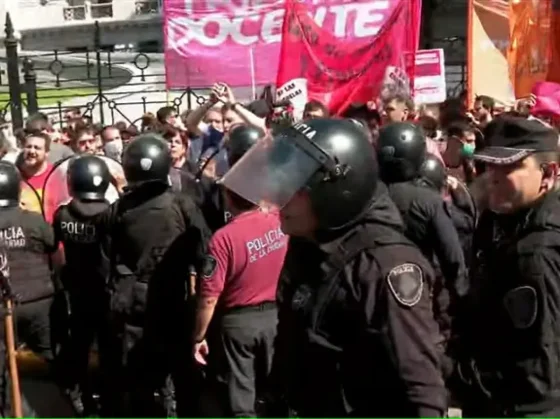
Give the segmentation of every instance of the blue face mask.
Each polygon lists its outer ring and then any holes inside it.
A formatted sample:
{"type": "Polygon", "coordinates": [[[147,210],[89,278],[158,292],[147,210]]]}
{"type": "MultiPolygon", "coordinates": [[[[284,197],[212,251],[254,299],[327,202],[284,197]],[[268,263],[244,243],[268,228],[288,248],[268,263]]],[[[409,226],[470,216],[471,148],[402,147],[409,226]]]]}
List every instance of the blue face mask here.
{"type": "Polygon", "coordinates": [[[461,154],[463,157],[470,158],[474,155],[475,149],[475,144],[469,143],[463,143],[462,146],[461,150],[461,154]]]}

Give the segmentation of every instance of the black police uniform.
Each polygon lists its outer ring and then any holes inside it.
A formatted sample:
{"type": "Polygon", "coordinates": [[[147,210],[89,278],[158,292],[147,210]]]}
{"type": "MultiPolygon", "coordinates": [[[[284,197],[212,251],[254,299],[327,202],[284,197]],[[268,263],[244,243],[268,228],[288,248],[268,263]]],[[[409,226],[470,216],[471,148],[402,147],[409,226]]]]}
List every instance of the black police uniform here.
{"type": "Polygon", "coordinates": [[[380,192],[367,213],[343,236],[318,246],[295,239],[291,240],[279,291],[279,319],[275,373],[285,374],[284,383],[288,403],[300,416],[317,417],[436,417],[441,416],[446,406],[445,391],[439,367],[439,354],[435,346],[439,331],[432,315],[430,290],[434,275],[430,265],[418,250],[402,233],[403,226],[397,210],[387,196],[380,192]]]}
{"type": "Polygon", "coordinates": [[[19,198],[20,176],[16,166],[6,162],[0,162],[0,230],[0,237],[7,249],[10,262],[10,270],[13,292],[18,300],[16,323],[19,343],[24,343],[33,351],[49,361],[53,361],[53,354],[51,346],[51,332],[49,320],[50,311],[55,291],[47,258],[48,255],[56,250],[53,231],[40,214],[24,210],[19,207],[19,198]]]}
{"type": "Polygon", "coordinates": [[[475,259],[473,268],[472,289],[467,310],[461,323],[460,340],[456,348],[460,361],[460,374],[468,386],[463,408],[465,416],[558,416],[560,412],[560,386],[557,379],[560,355],[559,302],[560,289],[558,283],[560,272],[560,198],[557,193],[552,193],[537,207],[516,216],[499,216],[486,212],[481,216],[475,237],[475,259]]]}
{"type": "MultiPolygon", "coordinates": [[[[530,207],[511,214],[497,214],[486,210],[481,214],[474,238],[475,261],[472,270],[472,284],[466,311],[462,315],[461,327],[456,349],[459,361],[457,375],[463,385],[463,414],[468,417],[556,417],[560,415],[560,384],[559,378],[560,342],[560,197],[558,191],[551,191],[530,207]]],[[[490,148],[474,155],[476,159],[497,164],[512,164],[527,156],[532,151],[557,151],[557,131],[544,127],[540,122],[517,118],[505,117],[490,124],[496,133],[488,139],[490,148]]]]}
{"type": "MultiPolygon", "coordinates": [[[[106,368],[105,355],[110,347],[108,322],[109,300],[107,281],[109,270],[109,260],[107,255],[105,238],[100,236],[95,223],[97,216],[109,208],[109,203],[104,199],[111,177],[106,163],[96,156],[84,155],[71,161],[67,173],[70,195],[74,198],[69,203],[59,207],[52,218],[56,242],[64,244],[65,256],[65,264],[62,270],[61,279],[64,289],[68,296],[70,305],[70,338],[61,355],[62,362],[65,373],[65,387],[69,390],[76,409],[83,413],[84,408],[91,413],[93,390],[88,376],[90,351],[96,339],[102,375],[105,382],[100,385],[102,392],[106,385],[108,372],[106,368]]],[[[102,402],[105,397],[102,393],[102,402]]]]}
{"type": "MultiPolygon", "coordinates": [[[[459,237],[463,251],[465,263],[467,270],[472,260],[472,241],[477,219],[477,213],[475,203],[467,187],[459,181],[457,187],[453,189],[447,187],[447,171],[442,161],[437,156],[428,153],[420,169],[419,177],[415,183],[433,190],[439,194],[445,189],[449,191],[450,201],[443,201],[446,207],[459,237]]],[[[451,320],[448,315],[449,297],[448,291],[443,289],[435,291],[439,313],[437,316],[440,326],[443,331],[450,331],[451,325],[451,320]]],[[[438,260],[434,261],[437,266],[436,271],[441,274],[439,267],[438,260]]]]}
{"type": "MultiPolygon", "coordinates": [[[[450,303],[449,310],[454,310],[460,298],[464,296],[468,289],[465,261],[460,241],[447,207],[439,193],[425,188],[415,183],[420,176],[420,170],[425,158],[425,139],[420,129],[411,123],[394,123],[381,130],[378,142],[378,151],[381,179],[387,183],[390,197],[394,201],[402,216],[406,227],[406,236],[419,246],[429,260],[434,261],[436,257],[444,278],[443,285],[436,284],[436,289],[443,288],[449,293],[450,303]]],[[[452,315],[452,313],[442,313],[443,318],[452,315]]],[[[445,336],[449,334],[449,330],[442,330],[445,336]]],[[[440,324],[444,323],[440,317],[440,324]]]]}
{"type": "Polygon", "coordinates": [[[130,189],[99,219],[99,225],[111,238],[110,252],[111,284],[114,289],[111,304],[116,332],[122,336],[123,364],[114,366],[116,371],[121,371],[119,387],[115,392],[128,393],[129,402],[125,413],[136,415],[153,415],[153,393],[156,386],[161,385],[168,370],[164,356],[153,359],[147,359],[147,351],[154,356],[152,345],[170,334],[177,334],[177,326],[182,327],[180,320],[173,324],[161,324],[161,311],[166,311],[168,304],[174,307],[177,297],[184,300],[191,267],[197,265],[197,251],[202,262],[206,241],[209,235],[205,222],[195,204],[183,194],[178,195],[170,191],[168,176],[171,163],[166,144],[160,137],[149,134],[137,138],[128,145],[123,154],[123,167],[130,189]],[[184,244],[182,258],[173,260],[174,273],[166,263],[168,277],[158,274],[158,266],[165,257],[167,250],[180,238],[184,244]],[[169,296],[160,288],[167,288],[169,282],[180,281],[183,292],[173,296],[173,302],[162,300],[160,295],[169,296]],[[158,308],[153,309],[150,318],[146,317],[148,291],[154,295],[154,303],[158,308]],[[150,336],[144,337],[144,326],[148,329],[150,336]]]}
{"type": "MultiPolygon", "coordinates": [[[[288,405],[303,417],[441,416],[446,406],[445,393],[436,345],[438,328],[432,314],[430,293],[433,274],[429,264],[413,243],[403,236],[400,216],[382,184],[376,184],[378,175],[375,155],[364,129],[351,121],[316,119],[289,128],[270,141],[249,151],[223,179],[224,186],[257,202],[261,199],[280,207],[302,188],[308,194],[318,225],[312,240],[291,236],[285,264],[278,291],[279,320],[271,383],[277,402],[280,394],[285,397],[288,405]],[[255,174],[256,161],[268,161],[259,182],[244,190],[242,171],[255,174]]],[[[291,216],[283,210],[280,218],[291,216]]]]}

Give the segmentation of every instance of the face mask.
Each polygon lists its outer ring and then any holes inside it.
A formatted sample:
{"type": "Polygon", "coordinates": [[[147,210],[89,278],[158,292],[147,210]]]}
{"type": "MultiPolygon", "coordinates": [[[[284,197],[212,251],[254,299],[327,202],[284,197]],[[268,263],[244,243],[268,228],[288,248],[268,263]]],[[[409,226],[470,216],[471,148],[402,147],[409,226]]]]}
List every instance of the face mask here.
{"type": "Polygon", "coordinates": [[[104,151],[106,156],[114,159],[120,162],[123,150],[123,144],[121,140],[116,140],[109,142],[104,145],[104,151]]]}
{"type": "Polygon", "coordinates": [[[475,144],[465,143],[462,146],[461,153],[463,157],[470,158],[474,155],[475,149],[475,144]]]}

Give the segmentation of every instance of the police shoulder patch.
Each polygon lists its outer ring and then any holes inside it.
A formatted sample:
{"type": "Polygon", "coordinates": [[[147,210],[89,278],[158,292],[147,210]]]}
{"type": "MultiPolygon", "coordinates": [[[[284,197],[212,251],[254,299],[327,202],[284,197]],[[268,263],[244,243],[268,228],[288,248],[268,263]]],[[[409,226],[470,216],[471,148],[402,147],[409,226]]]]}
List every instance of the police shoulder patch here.
{"type": "Polygon", "coordinates": [[[513,325],[517,329],[526,329],[532,326],[536,320],[538,312],[538,307],[537,292],[534,287],[525,285],[517,287],[507,292],[503,299],[503,305],[513,325]]]}
{"type": "Polygon", "coordinates": [[[217,261],[214,257],[210,255],[206,255],[203,262],[201,273],[203,278],[210,278],[214,273],[216,269],[217,265],[217,261]]]}
{"type": "Polygon", "coordinates": [[[412,307],[420,301],[423,292],[424,282],[423,273],[421,269],[418,265],[411,263],[407,263],[394,267],[387,276],[387,280],[390,291],[399,303],[408,307],[412,307]]]}

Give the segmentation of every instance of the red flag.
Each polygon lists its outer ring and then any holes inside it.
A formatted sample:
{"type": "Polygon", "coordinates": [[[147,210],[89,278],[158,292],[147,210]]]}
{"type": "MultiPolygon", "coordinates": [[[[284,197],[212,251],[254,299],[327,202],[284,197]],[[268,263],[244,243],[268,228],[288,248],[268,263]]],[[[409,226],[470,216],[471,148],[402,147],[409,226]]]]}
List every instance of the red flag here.
{"type": "Polygon", "coordinates": [[[350,104],[358,102],[365,103],[380,95],[390,94],[396,90],[404,89],[409,92],[413,77],[415,52],[418,48],[421,0],[393,0],[398,2],[391,16],[375,36],[351,40],[338,39],[331,33],[318,26],[308,12],[306,4],[295,0],[286,0],[279,68],[277,79],[278,95],[282,98],[294,98],[305,88],[300,81],[306,79],[307,95],[302,95],[306,100],[315,99],[327,104],[332,114],[341,114],[350,104]]]}

